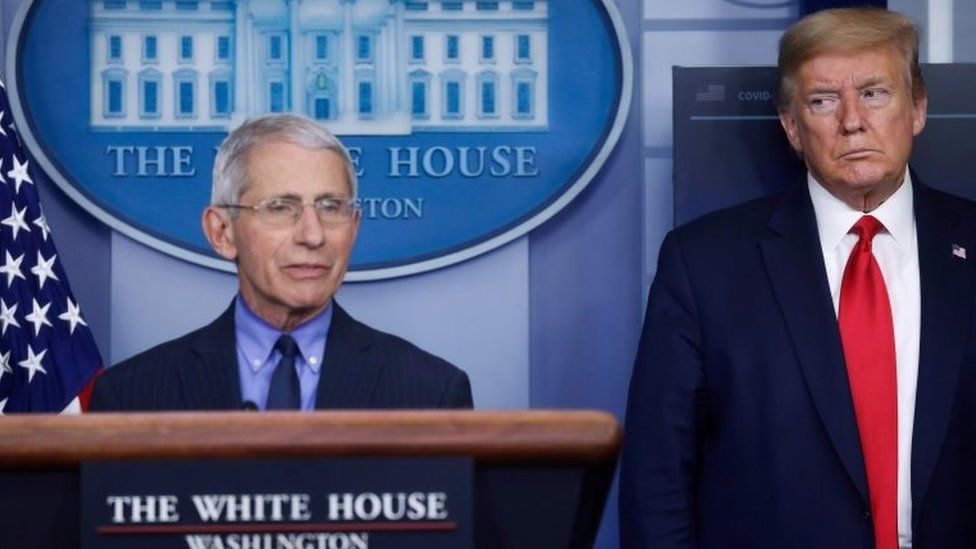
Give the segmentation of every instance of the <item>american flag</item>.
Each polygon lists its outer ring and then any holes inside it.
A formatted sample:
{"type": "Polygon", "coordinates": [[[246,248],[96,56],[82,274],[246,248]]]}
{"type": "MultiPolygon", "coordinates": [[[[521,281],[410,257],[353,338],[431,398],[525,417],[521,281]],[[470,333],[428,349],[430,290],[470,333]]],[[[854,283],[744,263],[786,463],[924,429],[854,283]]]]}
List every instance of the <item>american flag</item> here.
{"type": "Polygon", "coordinates": [[[31,175],[35,167],[23,149],[13,124],[5,88],[0,81],[0,414],[16,412],[61,412],[84,390],[102,364],[93,336],[71,291],[40,204],[36,185],[31,175]]]}

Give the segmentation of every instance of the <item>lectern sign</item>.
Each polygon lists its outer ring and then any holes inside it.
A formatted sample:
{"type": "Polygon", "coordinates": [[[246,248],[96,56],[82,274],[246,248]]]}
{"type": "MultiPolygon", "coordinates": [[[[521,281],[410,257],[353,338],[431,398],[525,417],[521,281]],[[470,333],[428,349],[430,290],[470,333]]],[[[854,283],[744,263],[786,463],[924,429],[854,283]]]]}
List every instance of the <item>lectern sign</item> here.
{"type": "Polygon", "coordinates": [[[87,549],[135,547],[146,548],[235,549],[300,549],[471,548],[473,531],[471,495],[472,472],[470,459],[427,459],[265,460],[219,460],[148,462],[101,462],[82,465],[82,547],[87,549]]]}

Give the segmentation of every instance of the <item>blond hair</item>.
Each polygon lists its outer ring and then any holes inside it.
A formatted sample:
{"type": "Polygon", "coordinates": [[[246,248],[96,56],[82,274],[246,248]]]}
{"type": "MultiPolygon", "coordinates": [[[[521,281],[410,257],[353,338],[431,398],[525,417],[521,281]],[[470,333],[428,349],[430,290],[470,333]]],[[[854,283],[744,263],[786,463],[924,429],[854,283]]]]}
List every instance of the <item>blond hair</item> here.
{"type": "Polygon", "coordinates": [[[918,28],[911,19],[899,13],[877,8],[839,8],[823,10],[805,17],[794,24],[784,33],[779,42],[778,66],[780,73],[778,100],[781,107],[787,107],[791,102],[795,87],[795,75],[803,63],[820,54],[831,52],[848,52],[888,46],[894,47],[902,56],[906,63],[912,97],[916,100],[926,95],[925,83],[918,64],[919,37],[918,28]]]}

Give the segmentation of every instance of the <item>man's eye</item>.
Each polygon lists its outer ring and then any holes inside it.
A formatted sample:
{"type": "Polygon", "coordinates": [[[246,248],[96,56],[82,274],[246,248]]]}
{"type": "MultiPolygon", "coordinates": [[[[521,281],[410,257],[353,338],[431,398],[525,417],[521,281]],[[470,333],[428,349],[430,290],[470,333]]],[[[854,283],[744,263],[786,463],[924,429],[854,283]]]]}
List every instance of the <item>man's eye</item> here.
{"type": "Polygon", "coordinates": [[[337,212],[341,209],[341,205],[338,201],[330,200],[320,200],[316,205],[316,209],[324,213],[333,213],[337,212]]]}
{"type": "Polygon", "coordinates": [[[816,113],[823,113],[830,112],[834,107],[836,103],[833,98],[827,97],[814,97],[809,99],[809,108],[816,113]]]}
{"type": "Polygon", "coordinates": [[[294,207],[293,203],[288,201],[280,200],[274,200],[269,202],[268,202],[265,208],[268,212],[273,213],[285,213],[293,211],[294,207]]]}

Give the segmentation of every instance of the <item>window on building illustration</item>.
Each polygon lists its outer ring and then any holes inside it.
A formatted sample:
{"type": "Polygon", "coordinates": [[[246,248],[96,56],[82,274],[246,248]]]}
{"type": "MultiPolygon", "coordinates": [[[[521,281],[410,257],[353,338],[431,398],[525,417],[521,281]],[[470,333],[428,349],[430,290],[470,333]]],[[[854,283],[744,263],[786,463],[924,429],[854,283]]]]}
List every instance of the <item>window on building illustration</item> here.
{"type": "Polygon", "coordinates": [[[317,120],[326,120],[330,118],[330,99],[327,97],[316,97],[314,101],[314,115],[317,120]]]}
{"type": "Polygon", "coordinates": [[[526,34],[516,35],[516,61],[523,62],[531,61],[531,45],[530,36],[526,34]]]}
{"type": "Polygon", "coordinates": [[[441,1],[441,11],[463,11],[463,3],[458,1],[441,1]]]}
{"type": "Polygon", "coordinates": [[[462,97],[461,82],[458,80],[450,80],[445,83],[444,92],[445,97],[444,108],[444,118],[459,118],[462,116],[461,101],[462,97]]]}
{"type": "Polygon", "coordinates": [[[459,37],[456,35],[446,35],[445,52],[445,56],[448,61],[459,61],[459,37]]]}
{"type": "Polygon", "coordinates": [[[478,115],[484,118],[490,118],[497,117],[498,113],[497,99],[498,89],[498,82],[497,75],[493,73],[486,73],[478,76],[477,85],[478,115]]]}
{"type": "Polygon", "coordinates": [[[126,7],[126,0],[105,0],[103,4],[105,10],[124,10],[126,7]]]}
{"type": "Polygon", "coordinates": [[[424,36],[411,36],[411,61],[424,61],[424,36]]]}
{"type": "Polygon", "coordinates": [[[124,116],[124,80],[120,77],[109,77],[106,82],[106,95],[105,108],[106,116],[111,117],[119,117],[124,116]]]}
{"type": "Polygon", "coordinates": [[[213,80],[212,101],[212,113],[213,117],[228,117],[231,113],[232,108],[231,93],[231,84],[229,79],[223,78],[213,80]]]}
{"type": "Polygon", "coordinates": [[[482,41],[481,56],[482,60],[489,61],[494,60],[495,55],[494,40],[494,36],[482,36],[482,41]]]}
{"type": "Polygon", "coordinates": [[[495,1],[477,1],[476,4],[476,9],[480,11],[494,11],[498,10],[499,6],[499,2],[495,1]]]}
{"type": "Polygon", "coordinates": [[[427,92],[428,86],[426,81],[422,80],[414,80],[411,84],[411,113],[414,118],[425,118],[428,116],[427,105],[427,92]]]}
{"type": "Polygon", "coordinates": [[[535,2],[531,1],[513,1],[513,9],[519,11],[529,11],[534,10],[535,2]]]}
{"type": "Polygon", "coordinates": [[[271,82],[269,89],[269,111],[273,113],[279,113],[284,111],[284,84],[281,82],[271,82]]]}
{"type": "Polygon", "coordinates": [[[177,0],[176,5],[176,9],[180,11],[191,11],[198,10],[199,6],[199,1],[183,0],[177,0]]]}
{"type": "Polygon", "coordinates": [[[427,11],[428,7],[428,3],[421,1],[406,1],[406,11],[427,11]]]}
{"type": "Polygon", "coordinates": [[[524,81],[516,82],[515,96],[516,94],[516,103],[515,114],[519,117],[531,117],[532,113],[532,86],[531,82],[524,81]]]}
{"type": "Polygon", "coordinates": [[[315,37],[315,56],[317,60],[326,60],[328,57],[328,37],[324,35],[320,35],[315,37]]]}
{"type": "Polygon", "coordinates": [[[140,10],[162,10],[162,0],[140,0],[139,5],[140,10]]]}
{"type": "Polygon", "coordinates": [[[185,80],[177,82],[177,117],[192,117],[194,114],[194,84],[192,80],[185,80]]]}
{"type": "Polygon", "coordinates": [[[513,118],[522,120],[535,118],[535,82],[537,75],[535,71],[522,67],[513,71],[512,76],[512,94],[511,99],[512,103],[511,110],[513,118]]]}
{"type": "Polygon", "coordinates": [[[143,43],[143,58],[144,62],[155,62],[157,59],[157,37],[153,35],[144,36],[143,43]]]}
{"type": "Polygon", "coordinates": [[[151,68],[140,73],[139,80],[139,92],[140,118],[147,119],[159,118],[161,113],[160,102],[160,92],[162,77],[162,73],[157,70],[151,68]]]}
{"type": "Polygon", "coordinates": [[[193,36],[180,36],[180,60],[184,61],[193,59],[193,36]]]}
{"type": "Polygon", "coordinates": [[[211,9],[215,11],[231,11],[234,9],[234,5],[232,2],[224,1],[211,1],[211,9]]]}
{"type": "Polygon", "coordinates": [[[357,61],[370,61],[372,58],[372,41],[370,35],[359,35],[357,41],[357,61]]]}
{"type": "Polygon", "coordinates": [[[108,49],[107,54],[108,62],[122,62],[122,37],[117,35],[112,35],[108,37],[108,49]]]}
{"type": "Polygon", "coordinates": [[[373,112],[373,89],[372,82],[368,81],[360,81],[358,87],[358,112],[362,115],[371,115],[373,112]]]}
{"type": "Polygon", "coordinates": [[[146,116],[158,115],[159,111],[158,104],[158,97],[159,85],[158,81],[143,81],[143,91],[142,114],[146,116]]]}
{"type": "Polygon", "coordinates": [[[277,61],[282,59],[283,55],[282,35],[271,35],[269,38],[269,59],[277,61]]]}
{"type": "Polygon", "coordinates": [[[229,36],[218,36],[216,45],[217,55],[217,59],[221,61],[226,61],[230,59],[231,55],[231,44],[229,36]]]}

